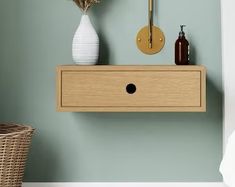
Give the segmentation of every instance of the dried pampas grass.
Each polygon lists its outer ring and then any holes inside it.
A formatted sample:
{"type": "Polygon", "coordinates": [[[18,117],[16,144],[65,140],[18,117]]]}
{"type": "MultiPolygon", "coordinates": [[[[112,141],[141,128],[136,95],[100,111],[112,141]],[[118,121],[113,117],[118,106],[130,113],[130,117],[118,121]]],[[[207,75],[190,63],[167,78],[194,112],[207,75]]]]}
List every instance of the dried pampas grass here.
{"type": "Polygon", "coordinates": [[[82,11],[86,13],[92,5],[96,4],[100,2],[100,0],[73,0],[78,6],[82,11]]]}

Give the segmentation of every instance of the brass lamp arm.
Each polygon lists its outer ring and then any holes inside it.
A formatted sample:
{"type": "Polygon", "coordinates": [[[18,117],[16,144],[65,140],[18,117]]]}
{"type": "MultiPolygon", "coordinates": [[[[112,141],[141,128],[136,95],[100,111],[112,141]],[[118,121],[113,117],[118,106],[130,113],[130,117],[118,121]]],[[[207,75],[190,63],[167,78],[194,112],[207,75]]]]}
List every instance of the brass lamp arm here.
{"type": "Polygon", "coordinates": [[[153,23],[153,0],[149,0],[149,6],[148,4],[149,8],[148,14],[150,15],[148,15],[149,19],[149,26],[148,24],[149,30],[149,37],[148,35],[149,39],[149,48],[152,48],[153,36],[152,35],[153,29],[152,31],[153,23]]]}

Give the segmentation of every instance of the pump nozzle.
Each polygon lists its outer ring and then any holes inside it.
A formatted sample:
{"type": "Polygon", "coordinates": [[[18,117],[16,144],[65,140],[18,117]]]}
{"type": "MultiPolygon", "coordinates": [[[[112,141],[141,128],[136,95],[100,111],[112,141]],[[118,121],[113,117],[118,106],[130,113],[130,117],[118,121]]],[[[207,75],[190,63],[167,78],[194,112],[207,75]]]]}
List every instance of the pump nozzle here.
{"type": "Polygon", "coordinates": [[[186,25],[180,25],[181,29],[181,32],[185,32],[183,30],[185,26],[186,28],[186,25]]]}
{"type": "Polygon", "coordinates": [[[186,28],[186,25],[180,25],[181,30],[179,34],[180,38],[181,37],[185,36],[184,29],[185,26],[186,28]]]}

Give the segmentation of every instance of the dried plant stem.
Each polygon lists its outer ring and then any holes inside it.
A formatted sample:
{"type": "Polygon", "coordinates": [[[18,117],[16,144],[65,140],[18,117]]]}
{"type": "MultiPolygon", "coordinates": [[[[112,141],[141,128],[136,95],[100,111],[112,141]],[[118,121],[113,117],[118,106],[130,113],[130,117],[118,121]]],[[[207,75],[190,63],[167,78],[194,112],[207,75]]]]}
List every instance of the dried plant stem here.
{"type": "Polygon", "coordinates": [[[90,7],[94,5],[95,4],[99,3],[101,1],[97,0],[73,0],[81,10],[85,13],[90,9],[90,7]]]}

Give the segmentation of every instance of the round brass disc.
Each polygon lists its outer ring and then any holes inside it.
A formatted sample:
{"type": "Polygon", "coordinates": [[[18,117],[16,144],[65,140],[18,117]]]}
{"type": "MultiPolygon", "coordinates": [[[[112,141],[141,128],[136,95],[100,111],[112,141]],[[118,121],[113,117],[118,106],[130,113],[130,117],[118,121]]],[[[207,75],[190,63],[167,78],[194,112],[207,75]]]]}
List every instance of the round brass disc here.
{"type": "Polygon", "coordinates": [[[161,30],[161,29],[155,26],[152,27],[152,48],[149,47],[149,27],[147,26],[143,28],[142,28],[139,32],[137,36],[136,41],[138,47],[143,53],[148,54],[150,55],[155,54],[161,51],[165,44],[165,38],[164,34],[161,30]]]}

